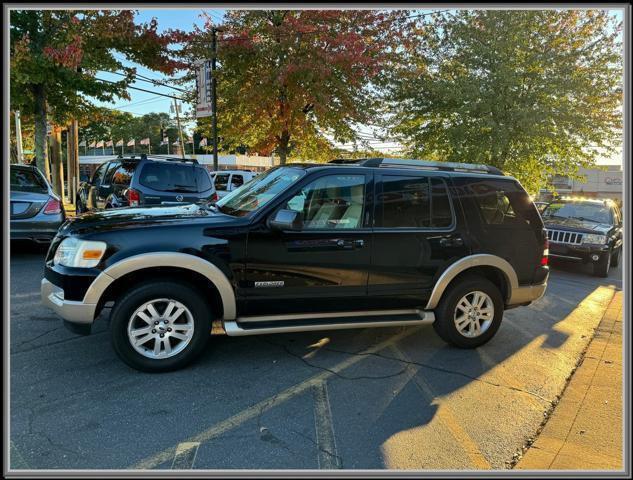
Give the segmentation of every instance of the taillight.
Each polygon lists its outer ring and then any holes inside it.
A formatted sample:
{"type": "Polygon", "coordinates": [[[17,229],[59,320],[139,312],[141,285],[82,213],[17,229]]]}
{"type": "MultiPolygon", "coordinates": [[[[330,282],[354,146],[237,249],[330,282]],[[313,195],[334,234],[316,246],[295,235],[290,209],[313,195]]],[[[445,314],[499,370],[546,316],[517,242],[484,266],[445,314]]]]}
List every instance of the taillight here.
{"type": "Polygon", "coordinates": [[[140,201],[140,193],[132,188],[128,188],[126,191],[125,195],[128,201],[130,207],[138,206],[140,201]]]}
{"type": "Polygon", "coordinates": [[[544,248],[542,257],[541,262],[541,266],[547,266],[548,264],[549,246],[549,242],[547,238],[546,238],[544,242],[544,248]]]}
{"type": "Polygon", "coordinates": [[[217,192],[214,192],[212,196],[210,197],[210,201],[214,202],[218,200],[218,196],[217,192]]]}
{"type": "Polygon", "coordinates": [[[61,202],[58,200],[54,198],[50,198],[45,207],[43,213],[46,214],[52,215],[53,214],[57,214],[61,213],[61,202]]]}

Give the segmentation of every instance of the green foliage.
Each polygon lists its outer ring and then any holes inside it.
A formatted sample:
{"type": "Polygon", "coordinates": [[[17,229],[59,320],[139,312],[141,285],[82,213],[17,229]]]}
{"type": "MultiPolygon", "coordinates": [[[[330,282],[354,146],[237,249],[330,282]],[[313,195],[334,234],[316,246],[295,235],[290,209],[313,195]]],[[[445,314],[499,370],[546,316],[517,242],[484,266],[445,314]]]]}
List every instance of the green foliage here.
{"type": "Polygon", "coordinates": [[[432,155],[451,161],[492,164],[517,177],[531,193],[536,193],[552,174],[574,176],[580,167],[592,167],[600,151],[609,153],[616,149],[621,141],[623,68],[618,26],[605,10],[487,10],[461,11],[454,14],[436,15],[428,22],[418,24],[409,34],[389,72],[385,98],[393,112],[392,131],[413,155],[427,158],[432,155]]]}

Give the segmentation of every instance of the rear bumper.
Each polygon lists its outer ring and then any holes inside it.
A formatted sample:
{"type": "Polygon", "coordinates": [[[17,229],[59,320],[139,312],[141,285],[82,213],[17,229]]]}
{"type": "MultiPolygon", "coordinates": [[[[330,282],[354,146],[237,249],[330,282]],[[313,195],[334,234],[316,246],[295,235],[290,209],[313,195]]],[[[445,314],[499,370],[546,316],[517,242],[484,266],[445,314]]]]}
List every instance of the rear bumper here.
{"type": "Polygon", "coordinates": [[[541,298],[545,293],[547,286],[547,278],[543,283],[517,287],[512,290],[512,295],[508,302],[508,307],[528,304],[541,298]]]}
{"type": "Polygon", "coordinates": [[[41,297],[43,305],[51,309],[66,321],[78,324],[89,325],[93,323],[97,304],[85,303],[82,301],[72,301],[64,299],[64,290],[45,278],[41,282],[41,297]]]}

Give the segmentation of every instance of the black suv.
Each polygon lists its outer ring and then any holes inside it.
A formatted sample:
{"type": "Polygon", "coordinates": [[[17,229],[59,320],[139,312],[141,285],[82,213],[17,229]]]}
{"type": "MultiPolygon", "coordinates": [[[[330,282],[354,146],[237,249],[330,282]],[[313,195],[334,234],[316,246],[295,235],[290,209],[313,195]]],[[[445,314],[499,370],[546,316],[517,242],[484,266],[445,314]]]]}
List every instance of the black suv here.
{"type": "Polygon", "coordinates": [[[149,205],[162,205],[174,203],[193,203],[201,201],[213,202],[218,199],[209,171],[193,159],[148,157],[144,154],[140,158],[136,157],[119,158],[101,164],[94,173],[91,180],[82,184],[77,194],[76,204],[78,213],[119,207],[149,205]]]}
{"type": "Polygon", "coordinates": [[[607,277],[611,265],[618,266],[621,257],[622,243],[622,215],[616,203],[610,200],[597,200],[577,198],[565,198],[550,202],[542,213],[550,244],[550,254],[553,258],[565,260],[592,264],[594,275],[602,277],[607,277]]]}
{"type": "Polygon", "coordinates": [[[180,368],[201,353],[211,332],[233,336],[346,328],[403,326],[430,323],[445,341],[462,348],[476,348],[492,338],[500,326],[504,309],[528,304],[544,295],[548,275],[546,234],[538,211],[518,181],[491,167],[464,164],[376,158],[337,164],[294,164],[272,168],[212,205],[194,205],[116,210],[70,219],[63,225],[48,252],[41,289],[43,302],[64,318],[68,327],[79,333],[89,333],[94,320],[105,305],[113,302],[110,325],[113,348],[127,364],[144,371],[162,371],[180,368]]]}

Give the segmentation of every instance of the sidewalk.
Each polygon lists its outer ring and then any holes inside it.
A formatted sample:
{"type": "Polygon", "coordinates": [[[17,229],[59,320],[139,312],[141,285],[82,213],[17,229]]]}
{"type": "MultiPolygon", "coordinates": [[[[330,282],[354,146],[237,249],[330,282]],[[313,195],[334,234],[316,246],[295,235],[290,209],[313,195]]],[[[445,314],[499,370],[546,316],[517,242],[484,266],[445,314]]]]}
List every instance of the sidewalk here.
{"type": "Polygon", "coordinates": [[[540,434],[515,467],[517,469],[544,470],[620,470],[624,468],[622,460],[622,388],[623,380],[622,369],[623,347],[622,340],[623,292],[616,293],[605,313],[590,344],[582,362],[573,375],[560,401],[540,434]]]}

